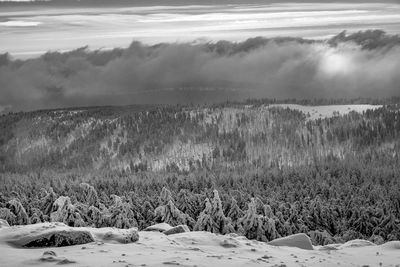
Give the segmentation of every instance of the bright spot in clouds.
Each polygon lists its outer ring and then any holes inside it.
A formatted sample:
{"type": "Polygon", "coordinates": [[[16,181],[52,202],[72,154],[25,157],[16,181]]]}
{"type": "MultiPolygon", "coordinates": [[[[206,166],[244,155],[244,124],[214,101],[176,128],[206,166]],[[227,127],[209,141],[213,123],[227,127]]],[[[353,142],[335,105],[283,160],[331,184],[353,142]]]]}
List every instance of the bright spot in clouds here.
{"type": "Polygon", "coordinates": [[[322,73],[330,77],[340,75],[350,75],[354,70],[354,65],[352,56],[343,52],[339,49],[332,48],[324,52],[321,58],[320,66],[322,73]]]}

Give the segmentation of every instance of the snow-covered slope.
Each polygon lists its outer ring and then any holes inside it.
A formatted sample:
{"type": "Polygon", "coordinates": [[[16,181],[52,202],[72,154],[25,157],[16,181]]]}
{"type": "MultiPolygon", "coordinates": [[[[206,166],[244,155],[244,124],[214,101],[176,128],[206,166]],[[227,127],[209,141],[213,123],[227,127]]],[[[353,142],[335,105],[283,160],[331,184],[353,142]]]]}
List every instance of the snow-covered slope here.
{"type": "Polygon", "coordinates": [[[357,104],[353,105],[332,105],[314,106],[310,106],[294,104],[274,104],[267,107],[276,107],[287,108],[299,111],[303,113],[307,116],[307,120],[312,120],[328,118],[341,115],[339,116],[345,115],[353,111],[355,112],[362,113],[368,110],[374,110],[382,107],[382,105],[357,104]]]}
{"type": "MultiPolygon", "coordinates": [[[[110,236],[119,237],[129,230],[84,228],[73,228],[77,231],[89,231],[96,242],[74,246],[30,249],[18,248],[9,244],[10,240],[18,240],[45,232],[49,229],[55,230],[72,231],[69,227],[59,223],[47,223],[32,225],[0,228],[0,266],[26,266],[30,265],[43,266],[51,266],[59,264],[74,266],[172,266],[249,266],[364,266],[400,266],[400,241],[393,241],[380,246],[360,240],[355,240],[342,245],[331,245],[324,247],[316,247],[312,250],[304,250],[296,247],[278,246],[273,246],[266,243],[250,240],[233,234],[224,236],[205,232],[194,232],[184,233],[167,236],[159,232],[139,232],[139,241],[133,243],[123,244],[110,240],[110,236]]],[[[299,244],[297,238],[291,238],[295,243],[299,244]]]]}

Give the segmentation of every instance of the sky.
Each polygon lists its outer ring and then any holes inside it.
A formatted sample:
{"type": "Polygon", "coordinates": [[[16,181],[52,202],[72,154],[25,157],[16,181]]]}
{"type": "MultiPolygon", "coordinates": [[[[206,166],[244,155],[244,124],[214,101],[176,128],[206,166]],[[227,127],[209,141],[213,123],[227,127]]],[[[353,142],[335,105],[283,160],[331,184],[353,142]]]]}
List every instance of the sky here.
{"type": "Polygon", "coordinates": [[[330,37],[344,30],[351,31],[356,31],[368,29],[382,29],[390,33],[396,34],[400,32],[400,5],[383,3],[355,4],[339,4],[335,3],[313,4],[280,4],[265,5],[214,5],[119,7],[96,7],[76,8],[72,7],[24,8],[1,8],[0,13],[0,53],[7,52],[16,57],[23,58],[38,56],[49,50],[65,51],[88,45],[93,49],[107,49],[117,47],[126,47],[134,40],[150,44],[166,42],[216,41],[220,40],[241,41],[256,36],[272,37],[279,36],[292,36],[317,39],[330,37]]]}
{"type": "Polygon", "coordinates": [[[388,97],[400,94],[398,87],[400,83],[400,44],[396,35],[400,33],[400,5],[392,2],[366,3],[350,1],[346,3],[302,3],[185,5],[177,6],[118,6],[96,7],[50,6],[42,7],[8,6],[0,8],[0,109],[27,110],[75,106],[142,103],[182,104],[264,97],[281,98],[360,97],[388,97]],[[349,38],[334,45],[325,42],[345,30],[349,38]],[[266,42],[264,38],[286,37],[294,38],[283,42],[279,41],[266,42]],[[363,31],[360,37],[352,34],[363,31]],[[317,40],[310,43],[304,40],[317,40]],[[229,53],[229,48],[236,52],[229,53]]]}

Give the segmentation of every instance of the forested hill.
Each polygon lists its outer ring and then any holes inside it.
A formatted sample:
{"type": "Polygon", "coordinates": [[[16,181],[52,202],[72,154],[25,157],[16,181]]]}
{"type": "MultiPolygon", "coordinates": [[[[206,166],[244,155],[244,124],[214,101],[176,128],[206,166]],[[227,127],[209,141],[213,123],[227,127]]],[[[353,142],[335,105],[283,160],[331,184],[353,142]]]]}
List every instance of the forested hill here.
{"type": "Polygon", "coordinates": [[[172,225],[187,224],[191,230],[203,230],[221,234],[236,233],[251,239],[266,241],[295,233],[307,233],[315,244],[323,245],[362,238],[379,244],[387,240],[400,240],[400,159],[400,118],[399,106],[395,104],[378,106],[342,105],[314,106],[277,104],[272,101],[251,101],[244,103],[196,107],[168,106],[146,106],[102,107],[39,111],[27,113],[12,113],[0,117],[0,218],[13,225],[35,223],[48,221],[65,223],[71,226],[113,227],[122,228],[138,227],[142,229],[157,222],[166,222],[172,225]]]}
{"type": "MultiPolygon", "coordinates": [[[[107,170],[130,173],[149,171],[187,172],[197,169],[234,169],[246,167],[259,168],[280,168],[302,166],[328,161],[354,161],[366,164],[373,164],[389,166],[399,166],[400,138],[400,119],[397,105],[383,105],[377,108],[360,112],[349,111],[354,108],[350,106],[337,107],[346,112],[336,112],[331,116],[320,116],[316,118],[311,114],[277,105],[270,106],[268,101],[190,107],[186,106],[145,106],[99,107],[12,113],[0,116],[0,172],[28,172],[44,170],[54,170],[58,171],[75,169],[80,171],[107,170]]],[[[320,107],[315,107],[314,112],[319,112],[320,107]]]]}

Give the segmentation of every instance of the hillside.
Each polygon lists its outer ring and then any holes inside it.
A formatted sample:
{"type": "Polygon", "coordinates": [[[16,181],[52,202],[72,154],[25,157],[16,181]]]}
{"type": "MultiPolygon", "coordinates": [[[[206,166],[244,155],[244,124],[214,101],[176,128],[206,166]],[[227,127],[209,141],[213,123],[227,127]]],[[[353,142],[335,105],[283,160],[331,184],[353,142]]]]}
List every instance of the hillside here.
{"type": "Polygon", "coordinates": [[[356,239],[365,239],[377,244],[400,239],[400,184],[398,180],[400,173],[400,126],[399,107],[396,103],[376,105],[345,103],[312,103],[291,102],[287,104],[271,101],[248,101],[244,103],[229,103],[206,106],[137,106],[81,108],[12,113],[0,116],[0,167],[0,218],[12,225],[21,225],[48,222],[61,222],[74,227],[107,227],[126,228],[137,227],[141,230],[155,223],[165,222],[174,226],[184,224],[192,230],[224,234],[235,233],[250,239],[266,241],[298,233],[308,234],[315,246],[344,242],[356,239]]]}
{"type": "Polygon", "coordinates": [[[252,168],[278,168],[308,165],[327,159],[343,160],[353,158],[359,161],[384,160],[388,163],[395,164],[399,162],[399,141],[400,127],[399,112],[386,106],[351,105],[323,106],[310,107],[278,104],[269,106],[265,104],[230,104],[200,107],[158,106],[136,106],[35,111],[28,113],[11,113],[0,117],[0,165],[3,172],[19,172],[42,170],[109,170],[132,173],[140,171],[170,171],[187,172],[194,169],[234,168],[245,166],[252,168]]]}

